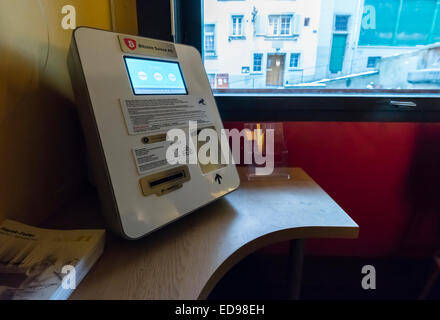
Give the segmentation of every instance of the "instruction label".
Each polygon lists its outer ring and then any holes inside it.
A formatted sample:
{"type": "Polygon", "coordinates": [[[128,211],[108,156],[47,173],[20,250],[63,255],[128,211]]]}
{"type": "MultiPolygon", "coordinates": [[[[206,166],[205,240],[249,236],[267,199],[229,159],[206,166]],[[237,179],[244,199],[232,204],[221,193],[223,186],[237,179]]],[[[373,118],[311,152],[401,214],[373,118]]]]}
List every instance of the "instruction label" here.
{"type": "Polygon", "coordinates": [[[174,128],[181,128],[188,127],[189,121],[197,121],[198,126],[205,126],[211,123],[208,113],[208,107],[204,99],[189,97],[183,98],[168,98],[146,99],[133,99],[121,100],[121,104],[129,135],[164,133],[174,128]]]}
{"type": "MultiPolygon", "coordinates": [[[[160,169],[164,169],[173,167],[178,165],[173,165],[169,164],[166,158],[166,154],[168,147],[174,142],[168,141],[163,141],[156,143],[150,144],[145,146],[133,149],[133,153],[138,171],[139,174],[142,175],[148,174],[156,171],[160,169]]],[[[181,150],[183,150],[182,154],[174,155],[177,157],[181,158],[181,157],[185,158],[194,152],[187,146],[181,150]]]]}

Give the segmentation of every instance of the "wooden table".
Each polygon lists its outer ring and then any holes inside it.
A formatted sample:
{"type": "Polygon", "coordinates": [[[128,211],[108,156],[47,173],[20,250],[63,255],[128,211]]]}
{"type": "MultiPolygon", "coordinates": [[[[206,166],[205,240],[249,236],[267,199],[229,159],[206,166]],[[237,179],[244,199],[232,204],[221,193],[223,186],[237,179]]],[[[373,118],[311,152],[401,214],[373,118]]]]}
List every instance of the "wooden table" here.
{"type": "MultiPolygon", "coordinates": [[[[70,299],[205,299],[225,273],[241,260],[258,249],[278,242],[310,238],[356,238],[358,234],[358,226],[302,169],[289,169],[293,178],[289,181],[247,181],[244,175],[244,168],[239,168],[242,181],[240,189],[143,239],[131,242],[108,235],[106,247],[103,255],[72,295],[70,299]]],[[[99,205],[96,195],[92,193],[81,200],[63,214],[60,221],[52,220],[51,225],[73,228],[81,227],[92,228],[104,226],[99,214],[99,205]]]]}

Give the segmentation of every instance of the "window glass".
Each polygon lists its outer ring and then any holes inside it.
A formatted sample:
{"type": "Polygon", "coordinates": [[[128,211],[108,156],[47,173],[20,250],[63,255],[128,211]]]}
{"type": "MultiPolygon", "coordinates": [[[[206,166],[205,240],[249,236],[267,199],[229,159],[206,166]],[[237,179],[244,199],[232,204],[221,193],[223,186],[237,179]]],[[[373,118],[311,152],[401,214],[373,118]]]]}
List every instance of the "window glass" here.
{"type": "Polygon", "coordinates": [[[235,36],[242,36],[243,34],[243,16],[232,16],[232,35],[235,36]]]}
{"type": "Polygon", "coordinates": [[[440,91],[440,1],[436,0],[244,0],[238,1],[204,0],[204,66],[211,77],[215,94],[258,94],[268,95],[289,94],[329,94],[378,95],[382,96],[397,95],[437,96],[440,91]]]}
{"type": "Polygon", "coordinates": [[[348,31],[348,26],[349,16],[347,15],[336,15],[335,18],[335,31],[344,31],[342,32],[348,31]]]}
{"type": "Polygon", "coordinates": [[[292,53],[290,57],[290,67],[293,68],[298,68],[299,66],[300,53],[292,53]]]}
{"type": "Polygon", "coordinates": [[[283,35],[288,35],[292,32],[290,32],[291,28],[291,17],[289,16],[281,16],[281,23],[280,34],[283,35]]]}
{"type": "Polygon", "coordinates": [[[262,62],[263,54],[257,53],[256,52],[253,56],[253,72],[261,72],[262,70],[262,62]]]}
{"type": "Polygon", "coordinates": [[[205,58],[209,58],[216,57],[216,51],[215,30],[215,24],[207,24],[205,25],[204,36],[204,46],[205,58]]]}
{"type": "Polygon", "coordinates": [[[270,16],[269,19],[269,34],[272,35],[278,35],[279,25],[279,16],[270,16]]]}
{"type": "Polygon", "coordinates": [[[310,25],[310,18],[308,17],[304,19],[304,26],[306,27],[310,25]]]}
{"type": "Polygon", "coordinates": [[[377,64],[379,61],[381,57],[375,56],[371,57],[368,57],[367,68],[376,68],[377,64]]]}

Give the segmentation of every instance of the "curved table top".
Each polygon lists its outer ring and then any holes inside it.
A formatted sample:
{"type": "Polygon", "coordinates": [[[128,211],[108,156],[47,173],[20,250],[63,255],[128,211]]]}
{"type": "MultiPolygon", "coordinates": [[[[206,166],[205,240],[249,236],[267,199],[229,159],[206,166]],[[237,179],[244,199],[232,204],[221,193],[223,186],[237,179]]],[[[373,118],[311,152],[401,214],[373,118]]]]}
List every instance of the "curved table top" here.
{"type": "MultiPolygon", "coordinates": [[[[240,189],[145,238],[134,242],[124,240],[108,235],[104,254],[73,293],[70,299],[205,299],[225,273],[242,259],[257,250],[274,243],[301,238],[356,238],[358,234],[358,226],[302,169],[295,168],[289,169],[292,177],[290,181],[248,181],[244,175],[246,169],[238,168],[243,181],[240,189]]],[[[96,195],[87,197],[63,214],[63,220],[75,221],[75,227],[102,227],[96,195]]]]}

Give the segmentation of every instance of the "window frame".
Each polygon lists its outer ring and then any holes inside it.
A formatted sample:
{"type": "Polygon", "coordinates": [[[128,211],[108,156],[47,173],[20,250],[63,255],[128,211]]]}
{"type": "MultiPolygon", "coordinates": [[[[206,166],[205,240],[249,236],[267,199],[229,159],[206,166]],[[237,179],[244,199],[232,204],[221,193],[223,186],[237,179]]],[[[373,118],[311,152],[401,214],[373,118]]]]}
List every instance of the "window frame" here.
{"type": "MultiPolygon", "coordinates": [[[[251,90],[249,95],[225,95],[218,89],[215,98],[223,121],[351,121],[374,122],[440,122],[440,91],[438,90],[376,90],[374,96],[368,94],[370,90],[354,90],[349,93],[339,94],[337,90],[328,90],[323,94],[317,89],[284,89],[282,95],[270,96],[263,90],[251,90]],[[437,94],[439,98],[422,96],[416,94],[425,95],[437,94]],[[410,105],[415,103],[415,107],[410,105]]],[[[175,32],[176,42],[191,45],[198,49],[203,55],[202,46],[202,38],[204,29],[203,12],[203,1],[174,0],[175,32]]],[[[228,89],[228,93],[234,94],[233,89],[228,89]]]]}
{"type": "Polygon", "coordinates": [[[293,34],[292,25],[293,16],[291,15],[280,15],[280,36],[289,36],[293,34]],[[285,22],[284,23],[283,19],[287,19],[288,17],[288,33],[283,33],[284,29],[282,28],[285,26],[287,26],[287,21],[285,22]]]}
{"type": "Polygon", "coordinates": [[[289,65],[288,69],[291,70],[296,70],[301,69],[301,66],[302,52],[298,52],[300,51],[296,52],[290,52],[289,57],[289,65]],[[292,66],[291,64],[292,60],[292,57],[295,55],[297,55],[297,66],[292,66]]]}
{"type": "Polygon", "coordinates": [[[251,74],[256,74],[254,75],[260,74],[264,74],[264,67],[263,69],[264,63],[263,65],[264,59],[264,54],[265,53],[257,51],[259,52],[252,52],[252,67],[251,74]],[[260,71],[255,71],[255,55],[261,55],[261,60],[260,71]]]}
{"type": "Polygon", "coordinates": [[[245,22],[245,18],[243,14],[232,14],[231,17],[231,28],[230,37],[235,38],[240,38],[245,37],[245,28],[244,24],[245,22]],[[240,34],[234,34],[234,33],[236,30],[235,26],[234,19],[241,19],[241,21],[239,25],[240,27],[240,34]]]}
{"type": "MultiPolygon", "coordinates": [[[[217,28],[216,23],[208,23],[203,26],[205,28],[208,26],[213,26],[213,43],[213,50],[209,50],[209,52],[213,52],[213,55],[204,56],[206,57],[204,58],[213,59],[217,59],[217,41],[216,36],[217,28]]],[[[203,44],[204,48],[204,52],[208,51],[206,48],[206,43],[205,43],[207,35],[204,33],[203,38],[204,36],[204,40],[203,44]]],[[[203,31],[205,32],[205,30],[203,31]]]]}
{"type": "Polygon", "coordinates": [[[294,15],[292,14],[286,14],[282,13],[280,14],[269,14],[267,17],[267,24],[268,28],[267,35],[269,37],[290,37],[294,35],[293,31],[294,15]],[[282,34],[283,28],[283,18],[285,18],[288,17],[290,21],[289,24],[289,33],[285,34],[282,34]],[[277,33],[270,32],[271,28],[271,17],[272,19],[276,18],[277,22],[276,25],[277,33]]]}
{"type": "Polygon", "coordinates": [[[336,12],[335,11],[334,16],[333,33],[339,33],[344,34],[349,33],[350,29],[351,15],[347,14],[344,14],[336,12]],[[339,17],[347,17],[346,25],[346,29],[345,30],[341,30],[337,29],[337,18],[339,17]]]}
{"type": "Polygon", "coordinates": [[[376,68],[378,63],[383,58],[380,56],[368,56],[367,59],[367,66],[365,67],[372,69],[376,68]],[[370,59],[374,59],[374,66],[370,66],[370,59]]]}
{"type": "Polygon", "coordinates": [[[267,35],[270,36],[278,36],[279,22],[280,16],[278,15],[269,15],[268,18],[268,30],[267,35]],[[272,20],[276,20],[276,23],[271,23],[272,20]],[[276,29],[276,34],[275,31],[275,27],[276,29]]]}
{"type": "Polygon", "coordinates": [[[309,17],[304,17],[304,25],[302,26],[307,27],[309,27],[311,23],[311,18],[309,17]]]}

